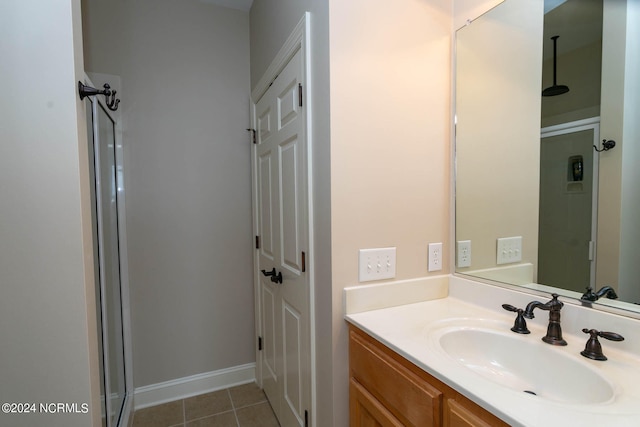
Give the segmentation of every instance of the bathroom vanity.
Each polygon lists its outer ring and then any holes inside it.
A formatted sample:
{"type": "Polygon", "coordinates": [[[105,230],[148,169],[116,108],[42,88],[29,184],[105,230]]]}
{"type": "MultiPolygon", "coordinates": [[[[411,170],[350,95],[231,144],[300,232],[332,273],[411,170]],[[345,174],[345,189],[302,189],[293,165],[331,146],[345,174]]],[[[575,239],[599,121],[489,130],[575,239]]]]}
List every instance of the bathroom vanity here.
{"type": "Polygon", "coordinates": [[[349,329],[350,375],[350,426],[390,425],[395,426],[465,426],[469,427],[508,426],[507,424],[417,366],[382,344],[352,324],[349,329]]]}
{"type": "MultiPolygon", "coordinates": [[[[540,311],[527,324],[530,334],[518,334],[511,331],[516,315],[501,308],[503,302],[523,308],[533,300],[545,301],[547,297],[494,286],[450,275],[446,295],[426,300],[422,292],[416,301],[384,308],[385,292],[397,285],[393,283],[345,289],[345,317],[349,324],[350,378],[350,426],[568,426],[637,426],[640,422],[640,354],[638,320],[579,306],[567,300],[562,310],[562,325],[567,346],[551,345],[543,342],[548,322],[547,313],[540,311]],[[600,341],[607,361],[591,360],[581,355],[589,338],[582,328],[616,332],[625,337],[623,342],[600,341]],[[374,309],[367,309],[365,301],[374,309]]],[[[416,289],[433,287],[432,279],[415,282],[416,289]]]]}

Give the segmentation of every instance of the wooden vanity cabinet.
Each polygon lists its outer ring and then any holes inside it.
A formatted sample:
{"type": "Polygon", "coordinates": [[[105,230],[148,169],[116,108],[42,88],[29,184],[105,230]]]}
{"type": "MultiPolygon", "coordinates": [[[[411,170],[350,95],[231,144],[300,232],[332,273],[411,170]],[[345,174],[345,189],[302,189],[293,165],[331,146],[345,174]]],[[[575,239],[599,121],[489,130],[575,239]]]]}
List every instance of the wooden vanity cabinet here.
{"type": "Polygon", "coordinates": [[[504,422],[379,342],[353,325],[349,325],[350,379],[350,427],[403,426],[428,427],[509,427],[504,422]]]}

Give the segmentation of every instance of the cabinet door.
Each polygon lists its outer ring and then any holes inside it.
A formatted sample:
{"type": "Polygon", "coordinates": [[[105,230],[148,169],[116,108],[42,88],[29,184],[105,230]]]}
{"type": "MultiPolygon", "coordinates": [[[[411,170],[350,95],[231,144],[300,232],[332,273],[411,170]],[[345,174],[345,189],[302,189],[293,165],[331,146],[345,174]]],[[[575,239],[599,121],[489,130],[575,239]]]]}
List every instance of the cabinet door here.
{"type": "Polygon", "coordinates": [[[489,427],[493,426],[480,418],[485,411],[480,408],[478,408],[473,411],[471,409],[464,406],[452,399],[447,399],[447,402],[445,406],[445,427],[489,427]]]}
{"type": "Polygon", "coordinates": [[[350,382],[350,427],[403,427],[402,423],[391,413],[373,396],[359,383],[351,377],[350,382]]]}
{"type": "Polygon", "coordinates": [[[414,427],[442,427],[442,392],[431,385],[406,366],[407,362],[395,353],[377,343],[368,336],[352,331],[350,335],[350,367],[351,377],[357,381],[375,399],[389,411],[403,426],[414,427]]]}
{"type": "Polygon", "coordinates": [[[350,327],[350,427],[398,426],[419,427],[509,427],[509,425],[481,407],[354,326],[350,327]]]}

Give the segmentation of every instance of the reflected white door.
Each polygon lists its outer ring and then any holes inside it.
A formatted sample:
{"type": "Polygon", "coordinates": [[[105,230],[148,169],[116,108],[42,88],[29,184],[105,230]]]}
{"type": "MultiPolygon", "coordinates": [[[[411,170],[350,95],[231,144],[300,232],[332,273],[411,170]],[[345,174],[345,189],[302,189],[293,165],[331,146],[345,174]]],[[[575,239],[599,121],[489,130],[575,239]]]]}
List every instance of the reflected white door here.
{"type": "Polygon", "coordinates": [[[305,426],[305,411],[309,410],[311,400],[309,282],[305,266],[308,250],[307,176],[305,126],[305,119],[299,97],[303,73],[302,53],[298,51],[293,57],[255,106],[256,135],[254,173],[256,180],[256,216],[259,239],[257,275],[259,279],[258,292],[260,325],[262,341],[259,364],[260,381],[282,427],[305,426]],[[276,279],[281,273],[282,281],[276,279]]]}
{"type": "Polygon", "coordinates": [[[539,239],[538,258],[538,282],[579,292],[584,292],[587,286],[595,287],[595,240],[597,229],[597,182],[598,178],[597,157],[593,147],[598,140],[598,126],[594,124],[580,127],[567,127],[561,130],[542,134],[541,143],[539,239]]]}

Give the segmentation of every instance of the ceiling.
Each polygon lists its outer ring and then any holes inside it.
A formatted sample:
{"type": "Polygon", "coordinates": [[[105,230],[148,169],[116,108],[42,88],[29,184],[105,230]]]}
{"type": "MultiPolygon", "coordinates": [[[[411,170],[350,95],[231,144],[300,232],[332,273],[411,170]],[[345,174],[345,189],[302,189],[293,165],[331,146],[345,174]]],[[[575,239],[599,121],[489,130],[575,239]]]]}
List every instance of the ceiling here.
{"type": "Polygon", "coordinates": [[[239,10],[248,12],[250,10],[253,0],[199,0],[203,3],[206,3],[239,10]]]}
{"type": "Polygon", "coordinates": [[[545,15],[544,20],[544,53],[545,59],[551,58],[553,54],[552,42],[550,40],[550,36],[559,35],[558,44],[558,55],[586,46],[602,40],[603,22],[603,4],[602,0],[593,0],[589,1],[579,0],[568,0],[545,15]]]}

